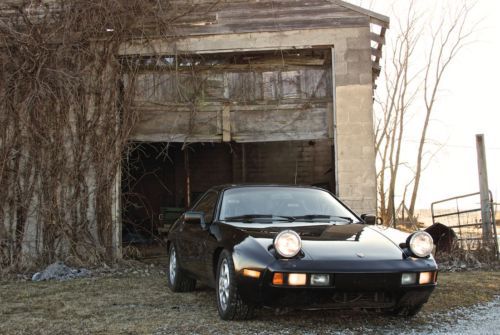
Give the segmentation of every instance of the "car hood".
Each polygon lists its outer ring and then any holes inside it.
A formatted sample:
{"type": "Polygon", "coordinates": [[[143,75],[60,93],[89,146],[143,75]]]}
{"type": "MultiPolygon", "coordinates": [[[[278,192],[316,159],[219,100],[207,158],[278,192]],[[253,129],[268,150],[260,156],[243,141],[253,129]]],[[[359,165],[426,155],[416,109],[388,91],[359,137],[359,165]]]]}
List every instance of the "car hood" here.
{"type": "Polygon", "coordinates": [[[302,249],[305,259],[316,260],[357,260],[361,259],[372,260],[401,260],[404,255],[398,243],[405,242],[407,234],[394,229],[362,224],[353,224],[309,223],[301,223],[297,222],[291,223],[278,222],[273,224],[266,224],[230,223],[232,227],[238,230],[245,239],[251,238],[260,244],[267,251],[272,245],[274,237],[282,230],[292,229],[302,237],[302,249]]]}

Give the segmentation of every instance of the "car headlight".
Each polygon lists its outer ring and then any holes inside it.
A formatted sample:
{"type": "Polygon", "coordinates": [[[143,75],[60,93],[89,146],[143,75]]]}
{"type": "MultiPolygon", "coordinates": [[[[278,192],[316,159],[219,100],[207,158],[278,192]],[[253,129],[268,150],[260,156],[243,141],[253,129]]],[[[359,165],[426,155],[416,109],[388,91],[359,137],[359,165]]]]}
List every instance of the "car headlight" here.
{"type": "Polygon", "coordinates": [[[410,250],[415,256],[420,257],[426,257],[430,255],[433,249],[433,240],[431,236],[426,232],[422,231],[419,231],[412,234],[408,237],[407,244],[410,250]]]}
{"type": "Polygon", "coordinates": [[[286,230],[280,232],[276,237],[274,241],[274,245],[277,252],[283,257],[289,258],[293,257],[297,255],[301,248],[301,239],[299,235],[294,231],[290,230],[286,230]]]}

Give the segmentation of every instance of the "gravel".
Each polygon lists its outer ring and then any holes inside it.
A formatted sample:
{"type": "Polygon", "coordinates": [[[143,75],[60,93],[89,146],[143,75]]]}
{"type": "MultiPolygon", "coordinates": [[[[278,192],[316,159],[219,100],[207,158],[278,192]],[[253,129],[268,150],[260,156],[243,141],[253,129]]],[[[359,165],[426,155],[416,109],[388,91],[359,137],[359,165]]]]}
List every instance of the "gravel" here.
{"type": "Polygon", "coordinates": [[[90,271],[84,268],[77,269],[68,267],[64,263],[60,262],[56,262],[46,267],[43,271],[35,273],[32,277],[32,281],[38,282],[39,281],[51,280],[64,281],[79,278],[87,277],[91,275],[90,271]]]}
{"type": "Polygon", "coordinates": [[[167,334],[217,334],[223,332],[227,334],[280,334],[284,335],[293,334],[337,334],[341,335],[362,334],[386,334],[390,335],[409,334],[419,335],[432,334],[497,334],[500,327],[500,296],[496,296],[492,302],[467,308],[459,308],[445,313],[421,314],[414,318],[410,319],[390,317],[374,313],[354,312],[335,312],[331,311],[315,312],[294,312],[288,315],[278,316],[268,311],[261,312],[258,320],[242,322],[226,322],[221,325],[208,324],[201,322],[197,324],[184,324],[181,314],[176,324],[169,324],[159,328],[154,334],[160,335],[167,334]]]}

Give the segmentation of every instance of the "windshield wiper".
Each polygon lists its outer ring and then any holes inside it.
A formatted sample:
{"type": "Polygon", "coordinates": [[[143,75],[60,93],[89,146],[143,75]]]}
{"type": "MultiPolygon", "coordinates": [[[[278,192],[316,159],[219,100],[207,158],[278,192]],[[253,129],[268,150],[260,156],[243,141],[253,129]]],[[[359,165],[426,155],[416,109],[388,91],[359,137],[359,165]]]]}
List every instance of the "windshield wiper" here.
{"type": "Polygon", "coordinates": [[[255,219],[266,219],[273,220],[278,219],[281,221],[285,221],[291,222],[295,221],[295,217],[289,216],[279,216],[268,214],[246,214],[244,215],[235,216],[229,217],[225,217],[224,220],[227,221],[233,221],[250,222],[254,222],[255,219]]]}
{"type": "Polygon", "coordinates": [[[309,215],[297,216],[293,217],[297,220],[299,219],[312,220],[318,219],[319,220],[334,220],[341,219],[350,223],[354,222],[353,221],[352,218],[343,216],[335,216],[325,215],[315,214],[311,214],[309,215]]]}

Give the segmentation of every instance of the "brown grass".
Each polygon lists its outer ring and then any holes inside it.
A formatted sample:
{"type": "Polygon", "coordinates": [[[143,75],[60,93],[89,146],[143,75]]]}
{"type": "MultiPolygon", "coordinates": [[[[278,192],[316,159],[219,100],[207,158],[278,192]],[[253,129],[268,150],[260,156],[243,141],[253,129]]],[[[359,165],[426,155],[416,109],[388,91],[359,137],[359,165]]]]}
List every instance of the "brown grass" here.
{"type": "MultiPolygon", "coordinates": [[[[237,333],[271,331],[278,331],[285,327],[292,328],[292,333],[308,330],[315,332],[325,331],[322,327],[353,327],[381,325],[387,322],[388,317],[373,314],[369,317],[362,313],[356,312],[347,315],[336,312],[299,312],[277,316],[266,310],[261,311],[257,320],[246,322],[224,322],[219,320],[215,304],[215,294],[213,290],[202,287],[192,293],[174,294],[168,290],[164,277],[157,272],[145,277],[142,271],[137,274],[127,274],[122,276],[80,279],[66,282],[44,282],[38,283],[5,281],[0,283],[0,334],[96,334],[203,333],[237,333]]],[[[440,273],[439,284],[431,299],[415,322],[424,323],[430,313],[447,311],[458,306],[467,306],[491,300],[494,295],[500,294],[500,272],[440,273]]]]}
{"type": "Polygon", "coordinates": [[[438,277],[438,286],[431,297],[429,301],[424,308],[424,312],[439,312],[462,306],[468,306],[489,301],[496,295],[500,294],[500,271],[490,272],[477,272],[472,272],[440,273],[438,277]]]}

